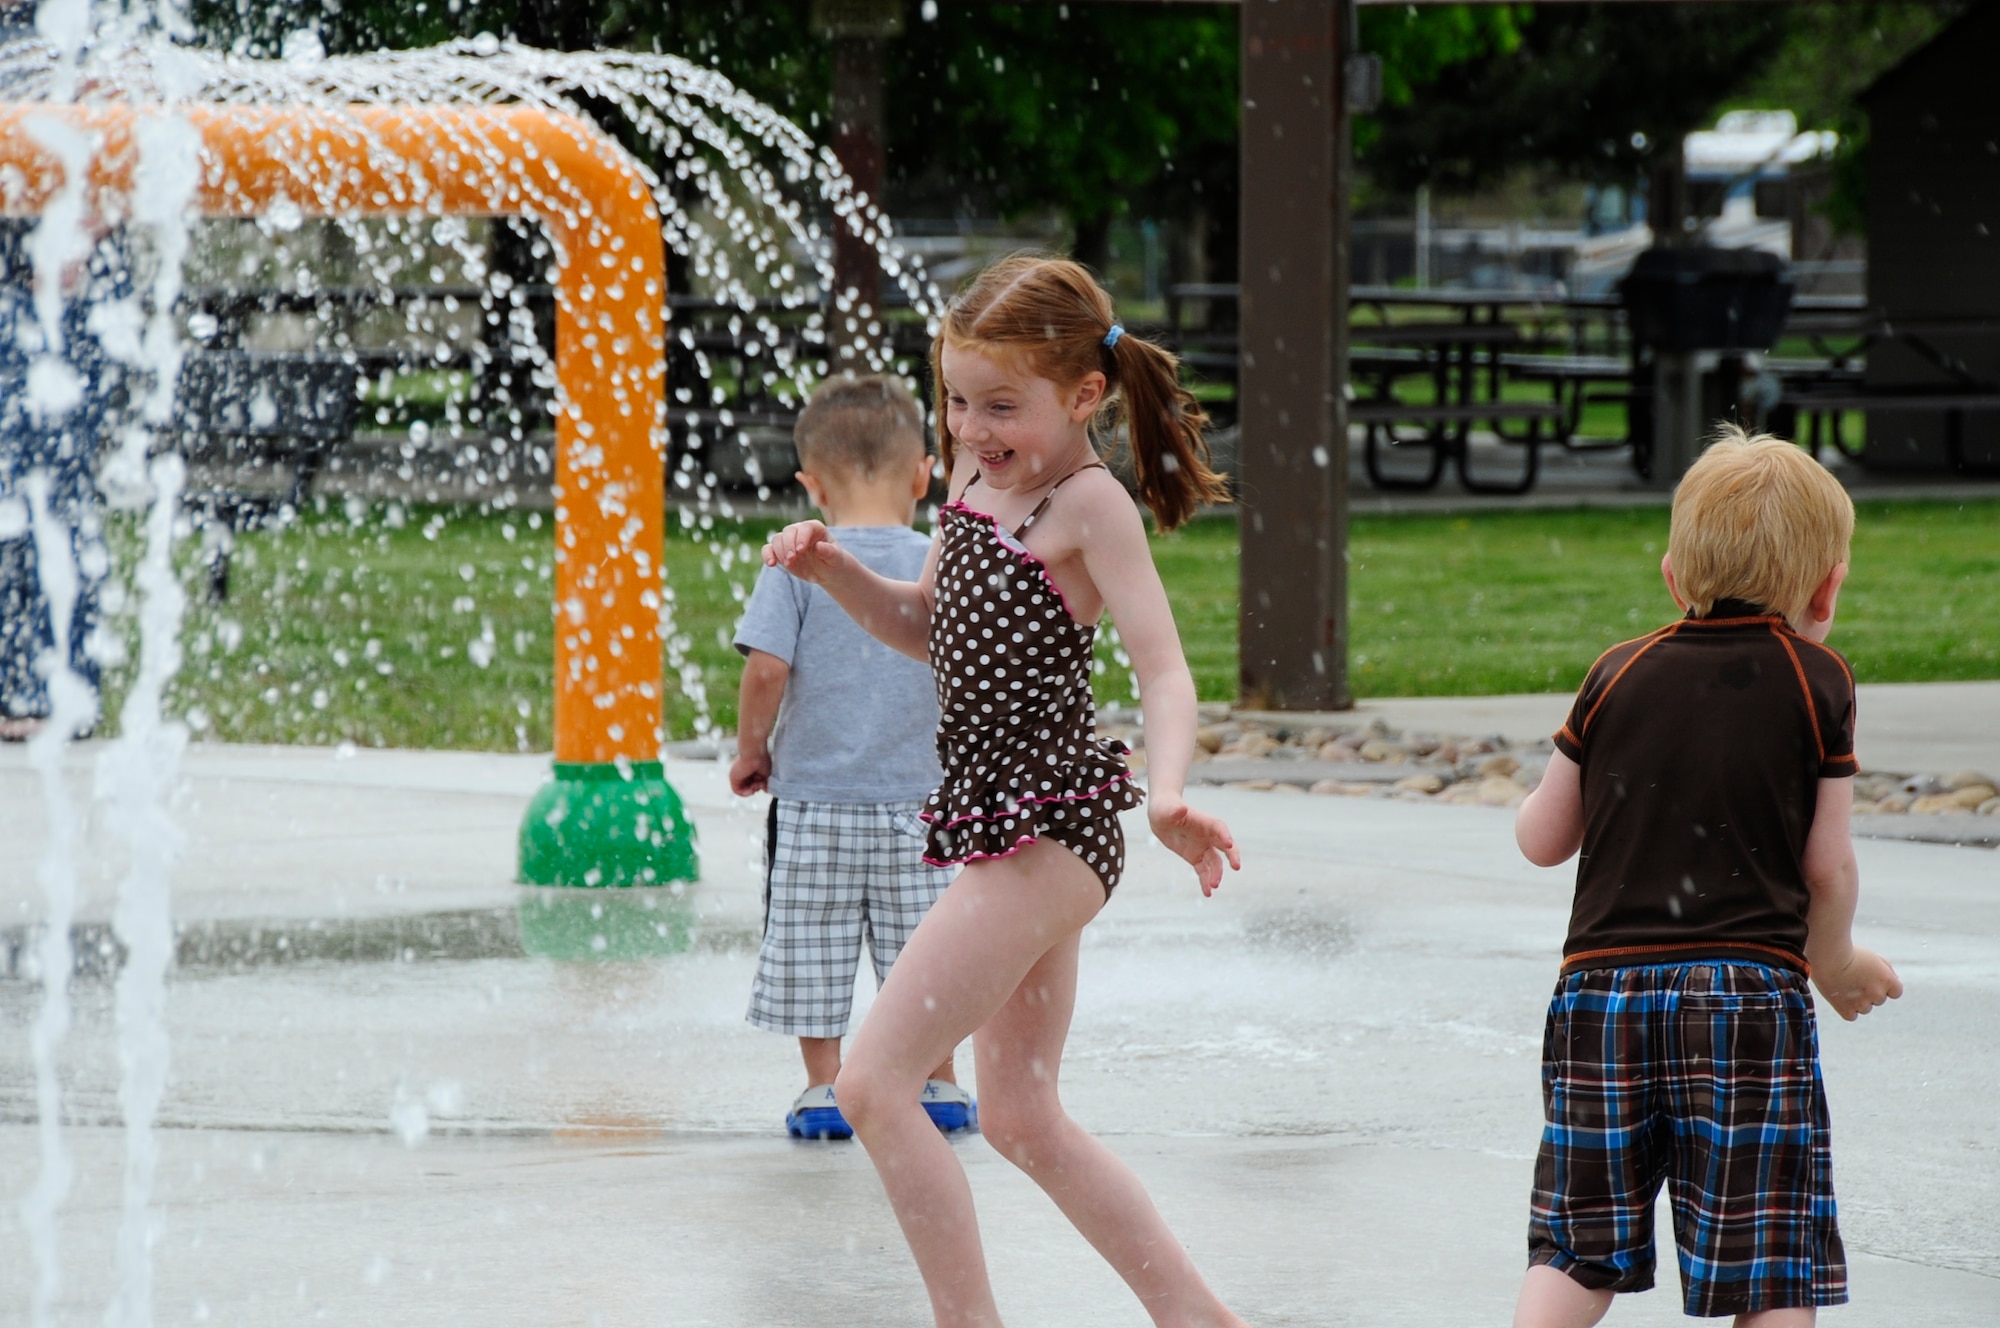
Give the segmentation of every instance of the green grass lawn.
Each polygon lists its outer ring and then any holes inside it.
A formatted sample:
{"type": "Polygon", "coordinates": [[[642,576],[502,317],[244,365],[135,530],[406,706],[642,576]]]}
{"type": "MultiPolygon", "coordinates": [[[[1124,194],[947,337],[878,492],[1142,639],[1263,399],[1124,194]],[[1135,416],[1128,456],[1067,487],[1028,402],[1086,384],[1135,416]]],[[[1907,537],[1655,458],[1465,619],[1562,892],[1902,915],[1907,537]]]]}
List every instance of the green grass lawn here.
{"type": "MultiPolygon", "coordinates": [[[[323,514],[286,531],[245,535],[236,556],[229,602],[206,603],[193,547],[183,549],[192,606],[183,631],[187,657],[172,700],[201,733],[228,740],[545,751],[551,743],[550,527],[542,516],[418,508],[392,520],[379,508],[358,523],[323,514]]],[[[1665,509],[1355,518],[1351,542],[1351,678],[1358,697],[1569,690],[1601,650],[1671,619],[1675,611],[1656,570],[1667,532],[1665,509]]],[[[2000,501],[1866,503],[1860,511],[1851,574],[1833,637],[1864,682],[2000,677],[2000,501]]],[[[672,616],[668,661],[670,731],[684,738],[706,724],[733,730],[739,662],[728,641],[771,522],[717,522],[699,538],[676,522],[667,548],[672,616]]],[[[1236,684],[1237,527],[1227,518],[1201,521],[1153,544],[1203,700],[1234,700],[1236,684]]],[[[1112,639],[1101,651],[1100,697],[1128,701],[1133,691],[1112,639]]]]}
{"type": "MultiPolygon", "coordinates": [[[[183,632],[185,663],[174,685],[173,702],[199,733],[233,741],[544,751],[552,745],[552,530],[542,513],[480,513],[466,509],[378,507],[359,522],[323,512],[286,530],[244,534],[232,562],[229,598],[212,603],[192,543],[182,553],[190,606],[183,632]]],[[[755,554],[771,524],[724,523],[697,542],[677,528],[669,539],[670,597],[667,631],[668,710],[673,737],[688,737],[713,722],[733,729],[739,663],[728,637],[754,573],[755,554]]]]}

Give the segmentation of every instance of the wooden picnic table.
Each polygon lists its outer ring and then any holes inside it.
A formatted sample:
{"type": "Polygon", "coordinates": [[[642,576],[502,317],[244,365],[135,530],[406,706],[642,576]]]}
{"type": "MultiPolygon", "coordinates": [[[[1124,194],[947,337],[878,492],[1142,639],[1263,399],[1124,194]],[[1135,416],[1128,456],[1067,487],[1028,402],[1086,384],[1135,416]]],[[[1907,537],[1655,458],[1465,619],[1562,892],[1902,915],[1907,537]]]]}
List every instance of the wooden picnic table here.
{"type": "Polygon", "coordinates": [[[1863,454],[1841,442],[1840,416],[1855,411],[1905,410],[1942,415],[1947,461],[1961,475],[2000,474],[2000,467],[1968,458],[1963,441],[1966,415],[2000,410],[2000,383],[1976,374],[1946,343],[1955,338],[2000,336],[2000,321],[1989,317],[1896,317],[1857,298],[1804,298],[1787,325],[1787,333],[1806,337],[1825,361],[1770,359],[1765,366],[1778,374],[1783,390],[1771,427],[1806,444],[1815,455],[1829,443],[1843,454],[1860,460],[1863,454]],[[1936,375],[1931,381],[1885,382],[1863,371],[1869,352],[1892,345],[1927,365],[1936,375]]]}
{"type": "Polygon", "coordinates": [[[1512,322],[1536,329],[1534,340],[1543,340],[1543,331],[1550,322],[1559,320],[1563,327],[1562,348],[1571,355],[1587,352],[1591,341],[1587,328],[1600,324],[1605,330],[1600,342],[1608,352],[1621,344],[1623,303],[1617,295],[1573,295],[1524,290],[1408,289],[1378,286],[1358,286],[1350,289],[1351,310],[1372,309],[1386,321],[1390,308],[1457,313],[1463,323],[1489,323],[1512,322]]]}
{"type": "MultiPolygon", "coordinates": [[[[1566,443],[1581,406],[1564,399],[1565,385],[1556,383],[1549,401],[1509,401],[1502,399],[1511,355],[1539,344],[1517,315],[1522,311],[1560,314],[1570,325],[1569,346],[1579,344],[1578,320],[1614,318],[1622,307],[1615,297],[1572,297],[1534,290],[1423,290],[1363,285],[1350,288],[1349,421],[1364,430],[1364,458],[1371,481],[1384,489],[1430,489],[1451,465],[1469,492],[1511,494],[1525,493],[1538,479],[1540,444],[1566,443]],[[1483,425],[1506,442],[1526,448],[1522,470],[1510,480],[1488,481],[1469,473],[1471,431],[1483,425]],[[1427,454],[1425,469],[1417,475],[1397,475],[1384,469],[1383,455],[1396,448],[1423,448],[1427,454]],[[1428,381],[1430,401],[1408,401],[1398,395],[1398,385],[1410,380],[1428,381]],[[1423,430],[1421,438],[1403,436],[1397,426],[1423,430]],[[1392,313],[1415,314],[1399,320],[1392,313]]],[[[1235,306],[1240,288],[1226,283],[1186,284],[1168,288],[1168,336],[1190,369],[1225,380],[1233,378],[1236,365],[1235,306]],[[1202,328],[1190,327],[1185,316],[1190,303],[1222,307],[1202,328]]]]}
{"type": "Polygon", "coordinates": [[[1364,429],[1364,461],[1370,480],[1378,489],[1427,490],[1436,486],[1449,463],[1463,485],[1469,492],[1512,495],[1527,492],[1537,480],[1544,425],[1552,432],[1564,415],[1558,402],[1509,402],[1501,399],[1500,349],[1524,343],[1523,333],[1515,323],[1471,318],[1460,322],[1351,323],[1350,380],[1372,379],[1373,392],[1350,402],[1347,418],[1364,429]],[[1471,431],[1483,423],[1504,441],[1525,446],[1523,467],[1512,480],[1492,481],[1476,477],[1470,469],[1471,431]],[[1427,450],[1426,469],[1419,475],[1396,475],[1383,468],[1384,453],[1407,446],[1427,450]],[[1430,402],[1407,402],[1395,395],[1398,379],[1415,375],[1429,378],[1432,390],[1430,402]],[[1421,438],[1405,438],[1396,432],[1398,425],[1421,427],[1421,438]],[[1415,359],[1379,359],[1383,351],[1415,354],[1415,359]],[[1517,434],[1512,425],[1526,426],[1517,434]]]}

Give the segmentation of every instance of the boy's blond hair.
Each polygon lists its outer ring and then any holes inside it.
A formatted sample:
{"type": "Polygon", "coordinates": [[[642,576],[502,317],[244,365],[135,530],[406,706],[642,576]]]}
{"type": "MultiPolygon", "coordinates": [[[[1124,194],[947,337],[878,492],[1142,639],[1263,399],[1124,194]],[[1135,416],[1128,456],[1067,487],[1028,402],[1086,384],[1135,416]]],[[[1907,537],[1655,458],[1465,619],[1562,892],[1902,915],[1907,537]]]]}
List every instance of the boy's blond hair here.
{"type": "Polygon", "coordinates": [[[1836,566],[1848,560],[1854,521],[1853,503],[1837,480],[1809,454],[1792,443],[1764,434],[1748,435],[1736,425],[1724,425],[1680,482],[1673,501],[1668,552],[1680,594],[1696,617],[1706,617],[1720,598],[1747,601],[1795,622],[1805,614],[1814,591],[1836,566]]]}
{"type": "Polygon", "coordinates": [[[908,388],[896,377],[875,374],[830,378],[814,389],[795,427],[795,445],[802,469],[870,479],[886,465],[897,465],[924,452],[922,412],[908,388]]]}

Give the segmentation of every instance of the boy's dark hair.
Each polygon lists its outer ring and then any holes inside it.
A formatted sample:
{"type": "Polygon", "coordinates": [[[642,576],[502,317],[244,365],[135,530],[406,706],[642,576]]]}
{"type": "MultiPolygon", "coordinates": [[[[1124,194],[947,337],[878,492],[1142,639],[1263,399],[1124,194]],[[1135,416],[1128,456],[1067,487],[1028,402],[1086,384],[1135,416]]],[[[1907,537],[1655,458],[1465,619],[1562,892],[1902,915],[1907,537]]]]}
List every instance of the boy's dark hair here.
{"type": "Polygon", "coordinates": [[[795,446],[803,469],[832,470],[870,478],[880,467],[923,454],[924,446],[922,412],[911,392],[899,379],[883,374],[829,378],[814,389],[795,427],[795,446]]]}

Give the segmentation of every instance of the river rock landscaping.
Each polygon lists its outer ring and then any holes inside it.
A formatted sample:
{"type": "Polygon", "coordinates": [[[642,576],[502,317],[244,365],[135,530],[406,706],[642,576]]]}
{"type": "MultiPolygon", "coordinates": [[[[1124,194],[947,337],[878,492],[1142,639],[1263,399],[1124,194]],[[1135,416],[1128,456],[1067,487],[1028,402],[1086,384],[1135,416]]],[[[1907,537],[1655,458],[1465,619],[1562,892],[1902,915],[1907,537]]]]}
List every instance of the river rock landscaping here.
{"type": "MultiPolygon", "coordinates": [[[[1515,806],[1538,784],[1554,746],[1548,738],[1522,744],[1497,734],[1475,737],[1395,730],[1379,719],[1347,725],[1325,722],[1296,726],[1237,716],[1222,707],[1204,706],[1188,783],[1284,794],[1382,798],[1461,805],[1515,806]]],[[[1944,773],[1864,771],[1855,782],[1856,832],[1865,836],[1926,839],[1991,847],[2000,845],[2000,781],[1977,770],[1944,773]]],[[[1126,743],[1135,769],[1144,770],[1143,733],[1136,714],[1112,712],[1100,717],[1100,734],[1126,743]]]]}

